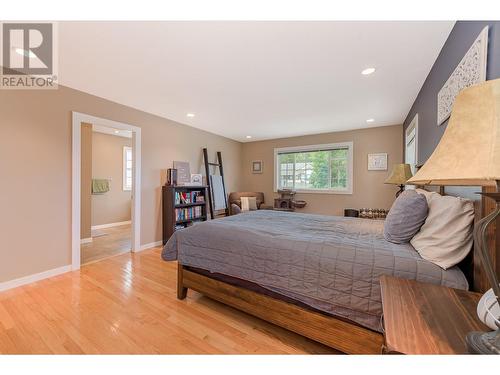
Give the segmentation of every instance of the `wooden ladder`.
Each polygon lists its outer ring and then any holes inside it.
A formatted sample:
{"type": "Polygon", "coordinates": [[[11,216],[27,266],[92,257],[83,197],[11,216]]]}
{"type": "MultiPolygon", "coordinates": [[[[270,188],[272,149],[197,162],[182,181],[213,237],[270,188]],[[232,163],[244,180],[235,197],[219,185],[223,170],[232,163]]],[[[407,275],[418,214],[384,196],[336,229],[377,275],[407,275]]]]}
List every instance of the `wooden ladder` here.
{"type": "Polygon", "coordinates": [[[222,184],[225,202],[224,216],[229,216],[229,211],[227,198],[225,184],[223,167],[222,160],[222,156],[220,151],[217,152],[217,163],[209,162],[208,155],[208,149],[203,147],[203,152],[205,168],[208,189],[209,205],[210,215],[211,219],[214,219],[214,204],[212,194],[212,186],[210,178],[210,166],[219,168],[219,173],[222,179],[222,184]]]}

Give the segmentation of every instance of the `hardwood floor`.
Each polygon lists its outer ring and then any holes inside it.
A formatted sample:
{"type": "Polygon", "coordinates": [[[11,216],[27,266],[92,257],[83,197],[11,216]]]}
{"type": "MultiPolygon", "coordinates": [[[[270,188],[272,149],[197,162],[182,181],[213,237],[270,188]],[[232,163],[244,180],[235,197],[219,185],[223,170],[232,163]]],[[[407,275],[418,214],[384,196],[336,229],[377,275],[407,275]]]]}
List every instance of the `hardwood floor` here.
{"type": "Polygon", "coordinates": [[[81,245],[81,264],[86,264],[110,257],[119,254],[131,251],[131,224],[128,224],[120,226],[102,229],[96,231],[92,231],[93,242],[81,245]]]}
{"type": "Polygon", "coordinates": [[[177,263],[160,260],[160,248],[134,254],[128,253],[87,265],[80,270],[0,293],[0,353],[90,353],[94,354],[105,353],[152,353],[176,354],[191,353],[207,354],[240,353],[262,354],[269,353],[335,353],[334,350],[219,303],[190,290],[187,299],[180,301],[176,299],[176,281],[177,263]]]}

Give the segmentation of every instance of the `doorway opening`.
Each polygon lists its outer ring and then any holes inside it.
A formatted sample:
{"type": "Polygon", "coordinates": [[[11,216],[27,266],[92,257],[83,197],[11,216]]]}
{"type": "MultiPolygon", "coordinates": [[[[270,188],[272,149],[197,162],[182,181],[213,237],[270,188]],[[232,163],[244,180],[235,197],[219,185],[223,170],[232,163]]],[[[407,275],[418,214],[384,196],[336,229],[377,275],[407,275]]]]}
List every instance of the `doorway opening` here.
{"type": "Polygon", "coordinates": [[[77,269],[83,264],[87,264],[126,252],[140,250],[140,182],[141,138],[140,127],[74,112],[73,117],[73,144],[72,245],[72,268],[77,269]]]}

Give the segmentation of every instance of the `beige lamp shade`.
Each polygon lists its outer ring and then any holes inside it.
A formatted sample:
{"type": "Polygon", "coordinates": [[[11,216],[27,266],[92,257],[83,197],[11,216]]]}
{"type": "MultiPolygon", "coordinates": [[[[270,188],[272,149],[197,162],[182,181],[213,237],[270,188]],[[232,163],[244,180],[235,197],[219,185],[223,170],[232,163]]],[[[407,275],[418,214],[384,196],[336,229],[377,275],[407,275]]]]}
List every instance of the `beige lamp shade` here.
{"type": "Polygon", "coordinates": [[[447,128],[440,142],[431,156],[419,171],[407,182],[413,184],[472,186],[483,186],[496,185],[496,180],[500,180],[500,78],[465,89],[459,93],[455,101],[447,128]]]}
{"type": "Polygon", "coordinates": [[[405,184],[412,175],[411,169],[409,164],[395,164],[392,171],[391,175],[386,179],[385,184],[390,184],[401,185],[405,184]]]}

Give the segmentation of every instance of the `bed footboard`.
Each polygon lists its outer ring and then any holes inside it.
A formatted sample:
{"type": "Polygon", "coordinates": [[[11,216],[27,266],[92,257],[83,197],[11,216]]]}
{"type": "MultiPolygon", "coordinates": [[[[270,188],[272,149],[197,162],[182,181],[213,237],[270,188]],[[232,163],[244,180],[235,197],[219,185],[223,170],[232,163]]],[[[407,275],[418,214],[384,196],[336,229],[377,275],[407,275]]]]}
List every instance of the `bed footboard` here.
{"type": "Polygon", "coordinates": [[[348,354],[380,354],[383,346],[383,335],[379,333],[345,321],[291,304],[268,296],[210,278],[188,270],[179,264],[178,269],[178,276],[177,295],[178,299],[184,299],[188,288],[195,290],[213,299],[311,339],[348,354]]]}

